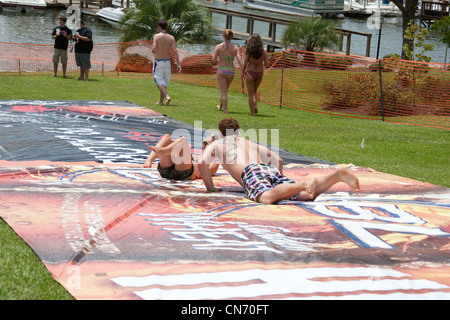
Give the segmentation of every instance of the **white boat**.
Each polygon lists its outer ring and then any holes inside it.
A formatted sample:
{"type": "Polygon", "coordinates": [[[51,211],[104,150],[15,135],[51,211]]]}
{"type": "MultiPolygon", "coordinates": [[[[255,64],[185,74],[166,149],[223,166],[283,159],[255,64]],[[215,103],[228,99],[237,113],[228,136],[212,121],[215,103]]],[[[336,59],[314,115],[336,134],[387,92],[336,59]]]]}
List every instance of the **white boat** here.
{"type": "Polygon", "coordinates": [[[46,8],[47,6],[45,0],[0,0],[0,4],[3,10],[8,11],[16,11],[24,13],[33,10],[42,10],[46,8]]]}
{"type": "Polygon", "coordinates": [[[124,14],[124,8],[108,7],[104,7],[95,14],[99,17],[104,21],[109,23],[116,27],[120,27],[120,21],[124,14]]]}
{"type": "Polygon", "coordinates": [[[358,16],[362,17],[369,16],[376,13],[380,13],[381,16],[386,17],[393,17],[402,16],[401,12],[396,5],[388,0],[345,0],[345,16],[358,16]]]}
{"type": "Polygon", "coordinates": [[[302,16],[315,16],[338,17],[342,15],[344,11],[344,0],[293,0],[295,1],[287,0],[243,0],[243,6],[247,8],[274,12],[278,13],[302,16]]]}

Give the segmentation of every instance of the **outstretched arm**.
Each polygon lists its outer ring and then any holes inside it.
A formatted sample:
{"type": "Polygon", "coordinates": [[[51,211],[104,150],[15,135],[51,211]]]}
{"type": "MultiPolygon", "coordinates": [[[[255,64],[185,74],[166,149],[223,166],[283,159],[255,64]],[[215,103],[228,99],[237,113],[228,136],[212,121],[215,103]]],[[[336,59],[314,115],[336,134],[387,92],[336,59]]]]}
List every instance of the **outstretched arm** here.
{"type": "Polygon", "coordinates": [[[206,188],[208,192],[213,192],[217,191],[214,185],[212,177],[212,174],[210,170],[210,165],[213,161],[215,156],[215,154],[214,150],[215,144],[211,144],[206,148],[205,149],[199,162],[198,166],[201,176],[206,188]]]}

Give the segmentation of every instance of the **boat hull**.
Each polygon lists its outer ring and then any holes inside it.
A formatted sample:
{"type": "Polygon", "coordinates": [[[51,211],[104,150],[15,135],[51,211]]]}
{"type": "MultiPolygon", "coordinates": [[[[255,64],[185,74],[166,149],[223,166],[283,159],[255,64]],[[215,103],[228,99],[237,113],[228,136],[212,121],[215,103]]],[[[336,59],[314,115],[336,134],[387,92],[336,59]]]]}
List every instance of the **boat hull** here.
{"type": "Polygon", "coordinates": [[[45,1],[18,1],[2,0],[0,3],[1,8],[5,11],[15,11],[24,13],[33,10],[37,10],[41,11],[47,7],[45,1]]]}
{"type": "Polygon", "coordinates": [[[116,27],[120,27],[120,21],[124,14],[123,9],[119,8],[114,8],[108,7],[102,9],[96,13],[97,16],[104,21],[116,27]]]}
{"type": "Polygon", "coordinates": [[[270,11],[285,14],[304,16],[338,16],[344,13],[344,0],[300,0],[296,1],[276,0],[243,0],[243,6],[247,8],[261,10],[270,11]]]}

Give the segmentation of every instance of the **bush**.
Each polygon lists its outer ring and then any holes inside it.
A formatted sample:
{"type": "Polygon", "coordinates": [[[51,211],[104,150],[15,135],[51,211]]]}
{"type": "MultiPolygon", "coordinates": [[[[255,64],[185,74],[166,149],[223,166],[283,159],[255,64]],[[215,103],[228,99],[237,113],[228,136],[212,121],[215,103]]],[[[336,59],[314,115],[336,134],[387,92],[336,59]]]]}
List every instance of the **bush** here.
{"type": "Polygon", "coordinates": [[[212,54],[205,54],[203,55],[196,55],[190,56],[182,60],[181,65],[182,73],[189,74],[212,74],[216,73],[216,69],[212,62],[212,54]]]}
{"type": "Polygon", "coordinates": [[[127,72],[148,73],[152,73],[153,63],[151,60],[144,56],[137,54],[125,54],[121,56],[121,57],[115,69],[120,72],[127,72]]]}
{"type": "Polygon", "coordinates": [[[343,70],[344,70],[353,65],[353,61],[351,58],[347,57],[343,57],[324,55],[320,55],[316,54],[316,62],[322,69],[343,70]]]}
{"type": "MultiPolygon", "coordinates": [[[[371,116],[382,116],[380,96],[379,78],[377,74],[367,72],[363,73],[353,74],[339,80],[334,79],[324,81],[323,85],[323,89],[326,95],[324,99],[323,109],[330,110],[342,111],[353,114],[359,114],[371,116]]],[[[383,110],[385,116],[399,116],[410,115],[414,113],[414,101],[415,95],[413,91],[395,84],[391,84],[383,87],[383,110]]]]}

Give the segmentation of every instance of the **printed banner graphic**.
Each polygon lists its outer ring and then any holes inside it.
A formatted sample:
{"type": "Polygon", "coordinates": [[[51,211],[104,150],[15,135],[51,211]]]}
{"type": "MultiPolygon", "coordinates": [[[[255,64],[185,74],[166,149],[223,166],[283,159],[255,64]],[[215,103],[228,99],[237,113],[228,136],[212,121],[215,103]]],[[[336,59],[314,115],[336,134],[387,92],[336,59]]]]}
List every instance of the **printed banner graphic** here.
{"type": "MultiPolygon", "coordinates": [[[[162,179],[155,168],[148,169],[141,167],[148,153],[146,144],[154,144],[167,130],[156,130],[158,121],[166,121],[174,127],[190,129],[187,125],[135,105],[115,102],[82,111],[82,106],[67,102],[56,111],[51,104],[9,102],[0,104],[0,127],[9,134],[0,137],[0,215],[37,254],[54,277],[77,299],[415,299],[450,299],[450,189],[351,165],[346,165],[360,180],[362,192],[358,197],[344,184],[338,184],[312,202],[283,201],[275,205],[262,205],[246,199],[240,186],[221,168],[214,177],[215,184],[223,188],[222,192],[206,193],[201,180],[174,182],[162,179]],[[113,145],[104,154],[98,150],[108,137],[128,150],[130,156],[119,161],[112,161],[113,145]],[[92,129],[99,133],[75,138],[76,128],[92,129]],[[10,136],[14,132],[21,138],[28,127],[35,135],[21,139],[10,136]],[[131,149],[142,150],[138,157],[131,157],[131,149]],[[57,117],[66,118],[66,122],[59,124],[57,117]],[[15,126],[23,123],[22,133],[15,126]],[[66,158],[79,156],[74,162],[66,158]]],[[[329,174],[341,166],[327,163],[304,163],[300,161],[285,166],[285,174],[297,181],[329,174]]]]}

